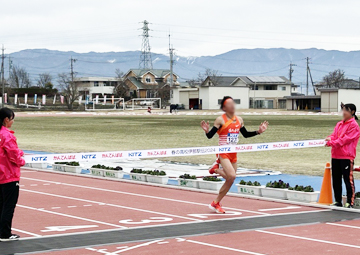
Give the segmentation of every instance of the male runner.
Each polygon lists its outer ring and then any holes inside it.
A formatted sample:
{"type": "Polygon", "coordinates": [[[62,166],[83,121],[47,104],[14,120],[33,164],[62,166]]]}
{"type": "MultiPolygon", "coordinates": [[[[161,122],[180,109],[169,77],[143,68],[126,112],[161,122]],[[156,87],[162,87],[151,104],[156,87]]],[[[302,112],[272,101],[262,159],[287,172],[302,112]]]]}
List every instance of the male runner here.
{"type": "MultiPolygon", "coordinates": [[[[263,133],[267,128],[269,123],[265,121],[261,124],[258,131],[247,131],[244,125],[243,119],[235,115],[235,103],[232,97],[227,96],[222,99],[221,108],[225,113],[216,119],[213,128],[210,130],[209,122],[202,121],[201,126],[209,140],[218,132],[219,137],[219,145],[228,145],[237,144],[239,139],[239,132],[246,138],[252,137],[263,133]]],[[[225,153],[217,155],[217,159],[209,171],[210,174],[218,174],[224,178],[225,182],[219,192],[219,194],[215,200],[208,207],[218,213],[225,213],[225,210],[221,207],[220,203],[231,187],[236,177],[237,163],[237,153],[225,153]],[[219,166],[221,163],[222,169],[219,166]]]]}

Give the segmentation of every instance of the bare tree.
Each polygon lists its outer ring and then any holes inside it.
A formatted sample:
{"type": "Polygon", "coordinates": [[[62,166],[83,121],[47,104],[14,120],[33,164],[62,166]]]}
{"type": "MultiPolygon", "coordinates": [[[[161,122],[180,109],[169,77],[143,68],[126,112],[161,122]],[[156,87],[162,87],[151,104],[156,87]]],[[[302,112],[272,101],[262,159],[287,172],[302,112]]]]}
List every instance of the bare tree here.
{"type": "Polygon", "coordinates": [[[201,84],[202,83],[206,80],[207,77],[210,77],[211,80],[214,85],[218,85],[217,84],[219,80],[220,75],[221,76],[218,71],[213,69],[207,68],[206,68],[204,72],[205,73],[199,73],[196,81],[201,84]]]}
{"type": "Polygon", "coordinates": [[[322,81],[318,84],[321,85],[324,87],[333,88],[339,88],[343,86],[346,79],[344,70],[336,69],[323,77],[322,81]]]}
{"type": "Polygon", "coordinates": [[[39,76],[37,80],[37,85],[42,88],[47,88],[51,87],[51,88],[53,87],[52,82],[52,76],[48,73],[42,73],[40,74],[39,75],[39,76]]]}
{"type": "Polygon", "coordinates": [[[115,97],[124,98],[128,96],[130,90],[129,88],[125,82],[123,78],[124,73],[119,69],[116,69],[115,74],[116,74],[115,78],[117,79],[117,83],[115,87],[114,88],[114,93],[115,97]]]}
{"type": "Polygon", "coordinates": [[[31,86],[31,82],[29,73],[27,72],[25,68],[17,66],[14,66],[11,68],[9,82],[11,87],[18,88],[27,88],[31,86]]]}
{"type": "Polygon", "coordinates": [[[58,75],[58,82],[60,89],[61,87],[61,92],[64,96],[65,101],[69,110],[73,110],[74,104],[74,102],[78,99],[79,95],[79,92],[77,86],[75,82],[72,82],[71,77],[69,74],[65,73],[61,73],[59,74],[58,75]]]}

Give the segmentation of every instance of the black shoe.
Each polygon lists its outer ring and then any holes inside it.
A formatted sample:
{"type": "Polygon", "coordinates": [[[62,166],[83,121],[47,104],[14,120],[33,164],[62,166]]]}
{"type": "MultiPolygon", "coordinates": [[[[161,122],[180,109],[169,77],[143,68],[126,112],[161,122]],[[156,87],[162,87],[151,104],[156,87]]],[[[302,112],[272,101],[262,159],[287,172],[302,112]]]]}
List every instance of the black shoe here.
{"type": "Polygon", "coordinates": [[[342,203],[336,202],[330,205],[332,206],[339,207],[343,207],[342,203]]]}
{"type": "Polygon", "coordinates": [[[3,242],[14,241],[19,240],[20,236],[15,234],[12,234],[10,237],[6,238],[0,238],[0,241],[3,242]]]}

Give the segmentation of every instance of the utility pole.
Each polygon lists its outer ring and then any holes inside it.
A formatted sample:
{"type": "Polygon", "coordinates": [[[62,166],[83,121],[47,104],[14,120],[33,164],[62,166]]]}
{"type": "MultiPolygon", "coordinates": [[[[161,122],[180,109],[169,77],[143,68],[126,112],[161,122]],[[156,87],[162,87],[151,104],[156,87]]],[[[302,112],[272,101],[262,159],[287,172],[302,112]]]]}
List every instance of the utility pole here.
{"type": "Polygon", "coordinates": [[[173,87],[173,66],[174,62],[173,57],[174,53],[174,49],[171,47],[170,34],[169,35],[169,47],[170,63],[170,88],[173,87]]]}
{"type": "Polygon", "coordinates": [[[1,60],[2,58],[1,69],[1,76],[2,92],[2,107],[4,107],[5,101],[5,96],[4,98],[5,92],[5,86],[4,69],[4,63],[5,57],[4,52],[5,50],[3,45],[2,47],[2,53],[1,60]]]}
{"type": "Polygon", "coordinates": [[[8,72],[9,72],[8,76],[9,78],[7,79],[10,79],[12,66],[12,61],[10,55],[8,55],[8,61],[9,59],[8,64],[8,68],[9,68],[8,72]]]}
{"type": "Polygon", "coordinates": [[[71,66],[71,70],[70,75],[71,73],[71,79],[73,85],[74,82],[74,73],[75,75],[74,70],[74,64],[77,60],[78,59],[73,59],[72,56],[70,60],[71,64],[70,62],[71,66]]]}
{"type": "Polygon", "coordinates": [[[306,95],[308,95],[309,85],[309,63],[311,62],[309,62],[311,58],[307,57],[306,58],[306,80],[307,78],[306,83],[306,95]]]}
{"type": "Polygon", "coordinates": [[[153,69],[152,62],[151,54],[151,50],[149,42],[149,30],[150,30],[148,26],[149,22],[148,23],[145,19],[143,22],[143,26],[141,29],[143,30],[142,37],[141,56],[140,54],[139,68],[142,69],[153,69]]]}
{"type": "Polygon", "coordinates": [[[290,62],[289,67],[289,79],[291,83],[292,79],[292,74],[294,71],[293,66],[298,66],[296,64],[292,64],[292,62],[290,62]]]}

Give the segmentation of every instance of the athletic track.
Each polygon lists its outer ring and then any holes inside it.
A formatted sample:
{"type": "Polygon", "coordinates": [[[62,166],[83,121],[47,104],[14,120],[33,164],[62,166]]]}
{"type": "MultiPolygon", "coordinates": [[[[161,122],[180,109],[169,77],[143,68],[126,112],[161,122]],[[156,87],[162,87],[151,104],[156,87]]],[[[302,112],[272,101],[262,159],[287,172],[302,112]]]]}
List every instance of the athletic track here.
{"type": "Polygon", "coordinates": [[[214,199],[214,194],[145,185],[137,183],[123,182],[23,169],[20,197],[13,224],[14,233],[22,235],[22,240],[16,242],[0,243],[0,254],[51,254],[55,255],[140,254],[251,254],[255,255],[272,254],[360,254],[360,214],[346,211],[342,211],[299,205],[228,196],[223,202],[227,213],[222,215],[212,213],[207,206],[214,199]]]}

